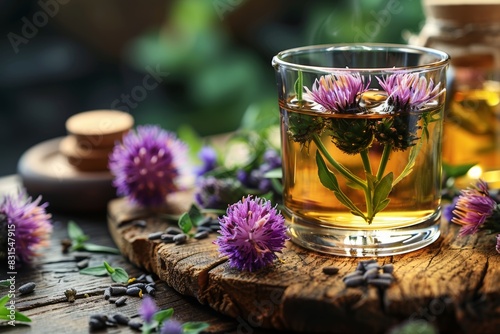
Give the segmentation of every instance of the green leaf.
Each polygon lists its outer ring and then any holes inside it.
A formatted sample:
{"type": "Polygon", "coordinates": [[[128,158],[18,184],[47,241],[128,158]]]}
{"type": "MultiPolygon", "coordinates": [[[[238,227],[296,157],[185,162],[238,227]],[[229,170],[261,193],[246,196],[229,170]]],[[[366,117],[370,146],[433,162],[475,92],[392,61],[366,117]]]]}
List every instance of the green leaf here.
{"type": "Polygon", "coordinates": [[[381,210],[386,207],[389,201],[386,202],[391,191],[392,190],[393,174],[394,173],[390,172],[379,181],[374,190],[373,203],[374,211],[374,215],[381,210]],[[383,208],[381,205],[382,201],[384,203],[383,208]]]}
{"type": "MultiPolygon", "coordinates": [[[[5,306],[10,300],[9,295],[6,295],[0,299],[0,320],[12,321],[11,316],[10,318],[11,311],[5,306]]],[[[14,319],[15,321],[24,322],[31,322],[31,319],[23,314],[17,311],[15,311],[14,315],[14,319]]]]}
{"type": "Polygon", "coordinates": [[[81,244],[79,249],[81,250],[85,250],[91,252],[99,252],[115,254],[121,254],[119,250],[115,248],[111,247],[98,245],[90,243],[85,243],[81,244]]]}
{"type": "Polygon", "coordinates": [[[105,260],[103,263],[103,264],[109,274],[113,274],[115,271],[115,269],[109,265],[105,260]]]}
{"type": "Polygon", "coordinates": [[[209,324],[204,322],[187,322],[182,325],[183,331],[184,334],[197,334],[209,327],[209,324]]]}
{"type": "Polygon", "coordinates": [[[386,208],[390,201],[390,200],[391,199],[387,198],[378,203],[374,210],[374,215],[378,212],[379,212],[386,208]]]}
{"type": "Polygon", "coordinates": [[[0,287],[8,287],[6,288],[10,287],[11,284],[9,283],[12,281],[8,280],[4,280],[0,281],[0,287]]]}
{"type": "Polygon", "coordinates": [[[301,70],[298,70],[297,74],[298,76],[296,81],[294,85],[294,88],[296,97],[299,102],[302,101],[303,97],[302,98],[303,86],[303,74],[301,70]]]}
{"type": "Polygon", "coordinates": [[[198,226],[204,219],[205,218],[201,212],[200,208],[197,205],[193,204],[192,204],[188,211],[188,214],[192,224],[195,226],[198,226]]]}
{"type": "Polygon", "coordinates": [[[446,176],[446,177],[450,177],[457,178],[466,175],[469,170],[474,166],[477,164],[475,163],[464,164],[458,165],[451,165],[443,162],[442,165],[443,171],[446,176]]]}
{"type": "Polygon", "coordinates": [[[110,275],[112,280],[115,282],[120,283],[127,283],[129,279],[129,275],[128,274],[124,269],[120,267],[116,267],[115,269],[114,267],[114,272],[110,275]]]}
{"type": "Polygon", "coordinates": [[[5,305],[10,299],[8,296],[9,295],[6,295],[0,299],[0,308],[4,307],[5,305]]]}
{"type": "Polygon", "coordinates": [[[78,244],[83,242],[89,239],[89,238],[77,224],[73,221],[69,221],[68,224],[68,234],[71,240],[76,243],[78,244]]]}
{"type": "Polygon", "coordinates": [[[348,208],[356,215],[362,217],[366,220],[364,213],[343,193],[339,186],[335,174],[328,170],[325,162],[321,156],[318,150],[316,153],[316,160],[318,168],[318,175],[322,184],[327,188],[333,191],[337,199],[344,205],[348,208]]]}
{"type": "Polygon", "coordinates": [[[187,212],[183,214],[182,214],[180,218],[179,217],[178,225],[181,230],[185,233],[189,233],[193,226],[188,212],[187,212]]]}
{"type": "Polygon", "coordinates": [[[275,168],[277,169],[273,169],[267,172],[263,175],[265,178],[274,179],[281,179],[282,177],[282,169],[280,168],[275,168]]]}
{"type": "Polygon", "coordinates": [[[153,319],[159,323],[160,324],[165,321],[169,319],[173,316],[174,312],[174,310],[173,308],[169,308],[167,309],[161,310],[155,313],[153,317],[153,319]]]}
{"type": "Polygon", "coordinates": [[[103,276],[108,275],[108,271],[104,265],[101,266],[89,267],[83,269],[79,271],[81,273],[80,274],[96,276],[103,276]]]}

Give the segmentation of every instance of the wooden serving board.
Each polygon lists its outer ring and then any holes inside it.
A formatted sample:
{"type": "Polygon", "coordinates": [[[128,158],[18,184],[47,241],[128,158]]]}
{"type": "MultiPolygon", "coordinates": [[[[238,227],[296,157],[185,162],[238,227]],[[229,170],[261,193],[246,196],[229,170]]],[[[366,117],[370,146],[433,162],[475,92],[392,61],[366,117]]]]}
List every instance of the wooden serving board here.
{"type": "MultiPolygon", "coordinates": [[[[241,272],[229,267],[226,258],[219,257],[214,241],[217,234],[212,234],[208,240],[190,240],[184,245],[165,244],[147,239],[149,233],[163,230],[169,225],[158,214],[135,208],[122,198],[110,202],[108,208],[108,221],[110,233],[122,253],[134,264],[156,274],[169,285],[182,294],[196,298],[200,303],[208,305],[220,313],[234,317],[239,322],[238,333],[252,333],[252,328],[259,327],[301,332],[360,333],[385,333],[391,328],[406,321],[423,319],[432,323],[443,333],[498,333],[500,326],[500,255],[495,250],[495,236],[482,234],[463,238],[457,238],[458,227],[453,224],[443,223],[441,237],[432,245],[424,249],[403,255],[378,258],[379,264],[394,263],[396,281],[387,290],[380,290],[374,287],[346,288],[342,280],[343,276],[355,270],[359,259],[324,255],[306,250],[290,242],[274,265],[255,273],[241,272]],[[335,266],[340,269],[337,275],[327,275],[322,272],[324,266],[335,266]],[[146,219],[147,227],[143,228],[127,223],[135,219],[146,219]]],[[[190,193],[180,193],[170,199],[167,210],[173,213],[181,213],[188,208],[192,200],[190,193]]]]}

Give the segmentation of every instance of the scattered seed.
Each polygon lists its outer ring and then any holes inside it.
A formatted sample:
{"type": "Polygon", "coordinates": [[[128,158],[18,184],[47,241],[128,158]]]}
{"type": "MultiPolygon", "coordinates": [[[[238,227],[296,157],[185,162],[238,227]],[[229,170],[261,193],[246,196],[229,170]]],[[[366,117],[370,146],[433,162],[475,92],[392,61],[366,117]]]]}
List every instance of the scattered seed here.
{"type": "Polygon", "coordinates": [[[82,261],[82,260],[91,258],[91,253],[85,252],[72,252],[73,257],[75,260],[76,261],[82,261]]]}
{"type": "Polygon", "coordinates": [[[108,327],[116,327],[119,325],[116,322],[110,319],[111,320],[106,321],[105,324],[108,327]]]}
{"type": "Polygon", "coordinates": [[[135,220],[133,221],[132,222],[133,226],[139,227],[141,228],[145,228],[147,226],[147,222],[144,220],[135,220]]]}
{"type": "Polygon", "coordinates": [[[365,270],[367,270],[367,271],[371,269],[375,269],[374,268],[378,270],[379,268],[380,270],[380,265],[379,267],[378,263],[374,262],[376,263],[370,263],[365,266],[365,270]]]}
{"type": "Polygon", "coordinates": [[[220,224],[218,223],[214,224],[212,224],[210,225],[210,229],[215,232],[219,231],[221,228],[220,224]]]}
{"type": "Polygon", "coordinates": [[[343,278],[344,281],[349,278],[351,277],[358,276],[362,276],[364,272],[359,270],[355,270],[355,271],[348,274],[343,278]]]}
{"type": "Polygon", "coordinates": [[[382,273],[380,274],[379,274],[377,278],[385,279],[390,280],[391,280],[391,283],[394,279],[394,276],[392,274],[388,273],[382,273]]]}
{"type": "Polygon", "coordinates": [[[148,239],[151,240],[158,240],[160,239],[162,234],[164,233],[160,231],[161,232],[157,232],[151,233],[148,235],[148,239]]]}
{"type": "Polygon", "coordinates": [[[77,263],[76,265],[78,269],[83,269],[87,267],[88,267],[90,259],[89,258],[85,258],[87,259],[84,259],[78,262],[77,263]]]}
{"type": "Polygon", "coordinates": [[[104,289],[104,296],[105,300],[109,300],[111,296],[111,293],[109,288],[105,288],[107,289],[104,289]]]}
{"type": "Polygon", "coordinates": [[[119,298],[115,301],[115,305],[118,307],[125,305],[127,300],[127,297],[123,296],[119,298]]]}
{"type": "Polygon", "coordinates": [[[205,217],[199,222],[198,226],[201,227],[207,227],[209,228],[212,222],[212,219],[209,217],[205,217]]]}
{"type": "Polygon", "coordinates": [[[199,232],[207,231],[205,232],[210,233],[212,233],[213,232],[211,228],[210,227],[200,226],[198,226],[196,231],[199,232]]]}
{"type": "Polygon", "coordinates": [[[117,313],[112,316],[112,317],[118,324],[127,325],[129,325],[128,324],[130,320],[127,316],[121,313],[117,313]]]}
{"type": "Polygon", "coordinates": [[[150,275],[146,275],[145,278],[146,282],[150,283],[154,283],[154,280],[152,276],[150,275]]]}
{"type": "Polygon", "coordinates": [[[207,238],[209,234],[207,231],[199,231],[201,232],[197,232],[194,236],[195,237],[193,238],[198,240],[207,238]]]}
{"type": "Polygon", "coordinates": [[[127,289],[134,288],[145,289],[145,283],[139,282],[141,283],[135,283],[127,286],[127,289]]]}
{"type": "Polygon", "coordinates": [[[140,330],[141,329],[143,324],[142,323],[137,321],[132,320],[128,322],[128,326],[132,329],[136,330],[140,330]]]}
{"type": "Polygon", "coordinates": [[[146,274],[141,274],[138,278],[137,276],[136,282],[144,282],[146,278],[146,274]]]}
{"type": "Polygon", "coordinates": [[[322,269],[323,273],[327,274],[328,275],[334,275],[338,273],[339,272],[339,268],[332,266],[328,266],[330,267],[325,267],[322,269]]]}
{"type": "Polygon", "coordinates": [[[34,290],[36,286],[37,285],[33,282],[29,282],[19,287],[19,289],[18,290],[21,295],[26,294],[32,293],[34,290]]]}
{"type": "Polygon", "coordinates": [[[368,269],[363,275],[363,277],[365,280],[377,277],[378,275],[378,268],[370,268],[372,269],[368,269]]]}
{"type": "Polygon", "coordinates": [[[173,243],[174,241],[174,237],[177,235],[173,234],[163,233],[165,234],[162,234],[160,238],[163,242],[168,243],[173,243]]]}
{"type": "Polygon", "coordinates": [[[109,303],[114,304],[115,304],[118,299],[119,298],[110,298],[108,299],[109,303]]]}
{"type": "Polygon", "coordinates": [[[126,290],[126,294],[130,296],[139,296],[142,292],[142,290],[138,287],[131,287],[133,288],[129,288],[126,290]]]}
{"type": "Polygon", "coordinates": [[[390,286],[392,282],[391,280],[379,278],[372,278],[374,279],[370,279],[366,282],[375,286],[385,288],[390,286]]]}
{"type": "Polygon", "coordinates": [[[149,282],[151,283],[147,283],[146,286],[151,286],[155,288],[156,287],[156,283],[154,282],[149,282]]]}
{"type": "Polygon", "coordinates": [[[365,282],[364,277],[359,275],[357,276],[353,276],[348,278],[344,280],[345,285],[348,287],[356,287],[364,284],[365,282]]]}
{"type": "Polygon", "coordinates": [[[167,234],[174,234],[172,235],[182,234],[183,232],[182,230],[176,227],[171,227],[173,226],[169,227],[165,230],[166,235],[167,234]]]}
{"type": "Polygon", "coordinates": [[[69,289],[66,289],[64,293],[66,297],[68,302],[72,303],[75,302],[76,297],[77,293],[77,291],[73,288],[69,289]]]}
{"type": "Polygon", "coordinates": [[[394,265],[392,264],[386,264],[382,266],[382,269],[384,273],[387,273],[392,274],[394,270],[394,265]]]}
{"type": "Polygon", "coordinates": [[[90,314],[90,319],[95,319],[99,320],[99,321],[104,323],[104,322],[108,321],[108,317],[104,314],[92,314],[91,316],[90,314]]]}
{"type": "Polygon", "coordinates": [[[151,286],[149,285],[145,287],[146,292],[150,295],[153,296],[155,296],[156,292],[156,290],[154,286],[151,286]]]}
{"type": "Polygon", "coordinates": [[[113,296],[123,295],[127,292],[127,288],[122,286],[111,286],[109,287],[110,293],[113,296]]]}
{"type": "Polygon", "coordinates": [[[94,318],[90,318],[89,320],[89,324],[90,330],[100,330],[106,328],[106,324],[98,319],[94,318]]]}
{"type": "Polygon", "coordinates": [[[175,237],[173,239],[176,245],[179,245],[185,243],[187,239],[187,235],[185,234],[177,234],[179,235],[175,235],[175,237]]]}

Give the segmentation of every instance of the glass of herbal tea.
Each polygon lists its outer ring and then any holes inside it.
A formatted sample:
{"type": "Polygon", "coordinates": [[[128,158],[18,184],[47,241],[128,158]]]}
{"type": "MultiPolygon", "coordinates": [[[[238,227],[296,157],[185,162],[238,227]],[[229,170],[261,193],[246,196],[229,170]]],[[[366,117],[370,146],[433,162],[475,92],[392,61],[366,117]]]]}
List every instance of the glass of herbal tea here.
{"type": "Polygon", "coordinates": [[[446,53],[428,48],[386,44],[346,44],[309,46],[282,51],[273,58],[272,64],[276,71],[281,123],[281,138],[283,165],[283,192],[284,210],[291,239],[296,243],[307,248],[329,254],[358,257],[385,256],[409,252],[429,245],[439,237],[441,176],[441,156],[443,117],[446,89],[446,73],[449,57],[446,53]]]}

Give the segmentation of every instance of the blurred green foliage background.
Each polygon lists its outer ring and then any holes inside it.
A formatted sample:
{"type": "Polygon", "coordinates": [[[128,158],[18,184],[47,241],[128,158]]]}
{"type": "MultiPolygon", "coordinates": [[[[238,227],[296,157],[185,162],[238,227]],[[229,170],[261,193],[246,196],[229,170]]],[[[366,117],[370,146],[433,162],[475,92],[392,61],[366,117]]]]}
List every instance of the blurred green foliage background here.
{"type": "Polygon", "coordinates": [[[126,0],[45,0],[18,2],[14,0],[4,0],[0,6],[2,38],[0,52],[0,152],[2,156],[0,175],[15,173],[17,160],[26,149],[43,140],[65,135],[64,122],[71,114],[94,109],[120,109],[132,113],[137,124],[154,123],[173,131],[187,123],[201,135],[209,135],[231,131],[239,127],[245,111],[252,110],[254,119],[278,118],[275,81],[270,59],[282,49],[313,44],[368,42],[406,43],[408,33],[417,34],[425,20],[420,0],[320,0],[308,1],[286,0],[173,0],[169,1],[151,0],[138,1],[126,0]]]}

